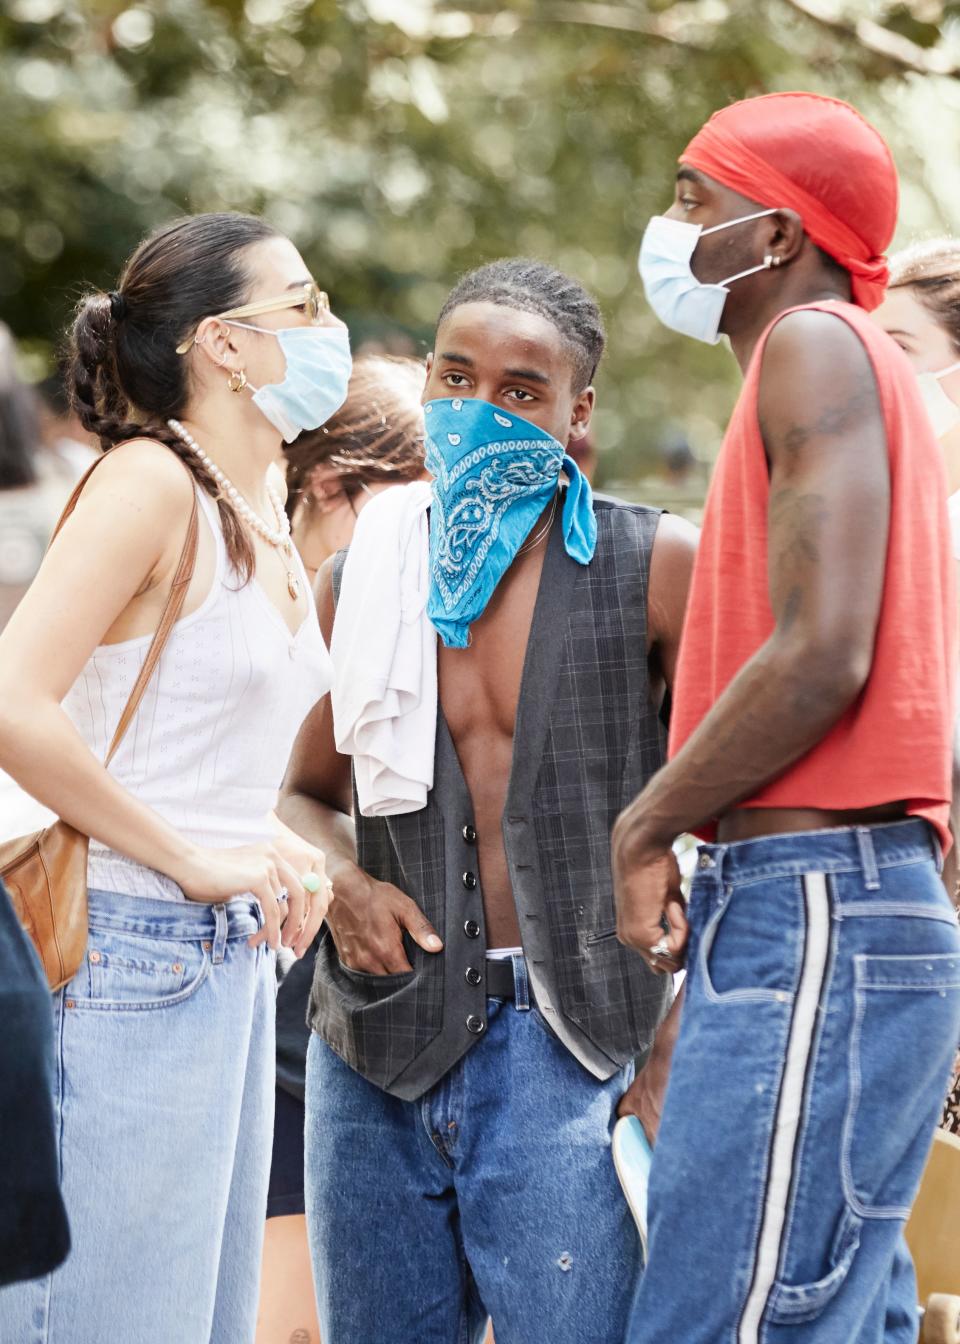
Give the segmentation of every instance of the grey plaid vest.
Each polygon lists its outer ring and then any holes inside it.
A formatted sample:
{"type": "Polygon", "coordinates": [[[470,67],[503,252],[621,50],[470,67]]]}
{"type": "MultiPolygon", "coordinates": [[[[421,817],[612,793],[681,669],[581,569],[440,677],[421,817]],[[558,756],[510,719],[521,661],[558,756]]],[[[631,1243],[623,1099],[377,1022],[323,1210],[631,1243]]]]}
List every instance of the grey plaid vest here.
{"type": "MultiPolygon", "coordinates": [[[[649,695],[647,655],[647,585],[658,511],[597,499],[598,542],[593,562],[584,568],[567,557],[558,526],[549,540],[523,671],[503,835],[535,1005],[560,1041],[594,1075],[602,1080],[646,1049],[671,999],[669,977],[657,977],[616,940],[609,837],[617,815],[664,761],[664,733],[649,695]]],[[[371,876],[399,887],[416,901],[444,939],[443,953],[430,955],[406,940],[413,972],[382,977],[344,968],[326,928],[320,938],[309,1023],[350,1066],[386,1091],[412,1101],[441,1079],[465,1052],[482,1040],[486,990],[466,972],[483,968],[486,948],[481,887],[465,880],[476,867],[470,796],[441,710],[438,716],[435,782],[423,811],[384,818],[356,817],[358,861],[371,876]]],[[[338,593],[343,556],[333,574],[338,593]]]]}

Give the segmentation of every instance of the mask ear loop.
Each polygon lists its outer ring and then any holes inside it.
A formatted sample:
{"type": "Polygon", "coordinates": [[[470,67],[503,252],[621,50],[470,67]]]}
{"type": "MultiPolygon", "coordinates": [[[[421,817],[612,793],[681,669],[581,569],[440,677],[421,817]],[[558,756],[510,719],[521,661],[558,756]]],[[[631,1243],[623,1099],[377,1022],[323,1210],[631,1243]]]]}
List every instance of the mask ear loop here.
{"type": "Polygon", "coordinates": [[[932,377],[939,381],[941,379],[960,369],[960,359],[954,363],[941,370],[932,373],[932,377]]]}
{"type": "Polygon", "coordinates": [[[749,268],[726,279],[718,283],[718,287],[725,288],[735,281],[771,268],[780,264],[781,258],[770,255],[766,255],[761,265],[756,266],[749,268]]]}

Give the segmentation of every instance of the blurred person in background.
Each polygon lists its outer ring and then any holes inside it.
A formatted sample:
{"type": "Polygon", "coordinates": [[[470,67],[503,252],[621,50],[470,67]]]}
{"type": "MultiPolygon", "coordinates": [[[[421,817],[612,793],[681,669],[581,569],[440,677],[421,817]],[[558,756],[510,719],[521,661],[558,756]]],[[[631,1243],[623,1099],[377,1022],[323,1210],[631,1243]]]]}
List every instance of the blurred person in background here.
{"type": "Polygon", "coordinates": [[[40,460],[42,441],[39,403],[34,390],[18,375],[14,340],[8,328],[0,323],[0,630],[4,626],[38,570],[59,510],[52,501],[43,479],[40,460]]]}
{"type": "MultiPolygon", "coordinates": [[[[914,245],[890,257],[890,282],[885,300],[874,317],[903,350],[917,374],[923,398],[942,451],[947,478],[949,520],[954,557],[960,563],[960,239],[939,238],[914,245]]],[[[958,901],[958,861],[956,840],[960,833],[960,729],[954,728],[953,802],[950,820],[955,842],[944,866],[944,880],[956,905],[958,901]]],[[[943,1128],[960,1134],[960,1059],[959,1055],[942,1119],[943,1128]]]]}
{"type": "Polygon", "coordinates": [[[255,1331],[275,1092],[275,949],[282,943],[301,956],[313,940],[328,905],[324,855],[281,826],[272,813],[294,736],[305,715],[330,686],[330,664],[301,562],[292,550],[283,502],[280,445],[329,418],[346,398],[350,365],[349,338],[291,242],[258,218],[224,212],[181,219],[156,230],[126,262],[116,291],[83,297],[72,330],[71,385],[77,413],[106,450],[0,639],[0,764],[65,821],[89,837],[87,954],[75,977],[52,999],[58,1045],[53,1091],[64,1197],[73,1236],[73,1251],[61,1270],[0,1291],[0,1339],[65,1344],[249,1344],[255,1331]],[[102,763],[177,579],[191,528],[197,527],[196,561],[184,579],[185,601],[154,676],[108,770],[102,763]]]}
{"type": "MultiPolygon", "coordinates": [[[[287,506],[297,547],[311,576],[332,555],[349,545],[357,517],[370,498],[394,485],[420,479],[424,474],[423,392],[426,366],[414,359],[366,354],[355,359],[346,404],[320,429],[306,432],[285,449],[288,491],[287,506]]],[[[315,960],[315,946],[299,961],[281,954],[278,972],[282,977],[277,1000],[277,1085],[273,1152],[268,1199],[257,1344],[315,1344],[320,1339],[306,1226],[304,1196],[304,1097],[306,1056],[310,1033],[306,1020],[315,960]]]]}
{"type": "Polygon", "coordinates": [[[365,501],[391,485],[421,478],[424,472],[422,394],[426,375],[424,363],[411,358],[366,353],[355,359],[347,401],[339,413],[318,430],[303,434],[284,450],[287,464],[287,511],[291,521],[293,539],[312,579],[327,558],[349,545],[356,519],[365,501]]]}
{"type": "Polygon", "coordinates": [[[44,458],[50,473],[64,483],[67,493],[98,456],[97,440],[87,432],[71,403],[69,393],[64,381],[64,369],[60,367],[36,386],[41,404],[41,426],[44,449],[44,458]]]}
{"type": "MultiPolygon", "coordinates": [[[[5,626],[39,568],[52,531],[65,498],[50,487],[43,465],[40,405],[32,388],[21,378],[17,370],[15,345],[10,329],[0,323],[0,631],[5,626]]],[[[41,828],[52,820],[54,816],[21,788],[9,775],[0,769],[0,841],[41,828]]]]}

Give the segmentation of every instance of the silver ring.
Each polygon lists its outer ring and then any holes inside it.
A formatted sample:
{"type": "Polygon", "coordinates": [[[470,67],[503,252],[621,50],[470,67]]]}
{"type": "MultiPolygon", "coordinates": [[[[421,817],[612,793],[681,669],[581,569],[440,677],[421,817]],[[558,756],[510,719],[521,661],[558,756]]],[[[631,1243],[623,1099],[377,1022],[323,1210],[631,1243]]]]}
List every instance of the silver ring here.
{"type": "Polygon", "coordinates": [[[655,959],[662,956],[669,957],[669,945],[667,937],[663,936],[657,943],[648,949],[649,955],[655,959]]]}
{"type": "Polygon", "coordinates": [[[287,903],[289,894],[288,888],[284,886],[281,889],[278,898],[278,903],[280,902],[287,903]]]}

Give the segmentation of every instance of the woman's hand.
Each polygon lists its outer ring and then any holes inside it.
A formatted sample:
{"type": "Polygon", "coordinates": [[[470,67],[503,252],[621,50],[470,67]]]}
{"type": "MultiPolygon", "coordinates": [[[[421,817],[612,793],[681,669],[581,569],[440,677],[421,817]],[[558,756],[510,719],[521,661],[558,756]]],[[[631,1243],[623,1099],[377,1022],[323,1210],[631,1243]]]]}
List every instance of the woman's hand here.
{"type": "Polygon", "coordinates": [[[179,885],[188,899],[200,902],[218,903],[248,893],[259,901],[265,920],[264,928],[248,940],[252,948],[265,941],[275,950],[282,944],[293,948],[297,957],[302,957],[314,938],[325,916],[331,893],[325,879],[323,859],[321,852],[301,841],[295,846],[287,835],[278,835],[274,842],[230,848],[195,848],[170,875],[179,885]],[[300,878],[312,870],[320,879],[321,885],[315,894],[307,893],[300,878]]]}

